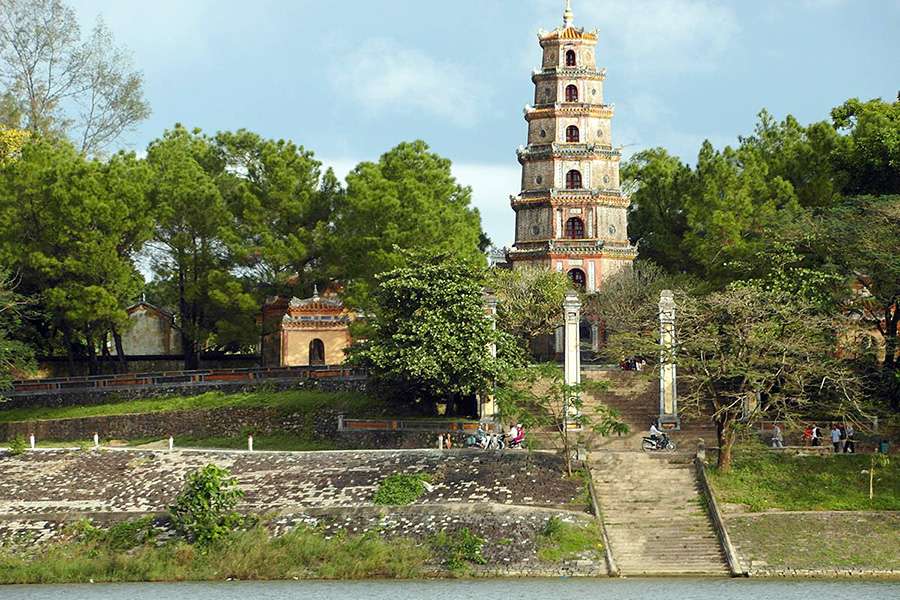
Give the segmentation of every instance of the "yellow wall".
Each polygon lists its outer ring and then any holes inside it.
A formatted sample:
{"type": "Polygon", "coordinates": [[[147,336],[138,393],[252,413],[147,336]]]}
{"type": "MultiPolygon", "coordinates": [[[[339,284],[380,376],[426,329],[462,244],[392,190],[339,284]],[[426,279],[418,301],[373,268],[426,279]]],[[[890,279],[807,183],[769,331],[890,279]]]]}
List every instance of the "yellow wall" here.
{"type": "Polygon", "coordinates": [[[321,328],[323,329],[295,330],[287,330],[285,334],[286,339],[283,353],[282,366],[309,366],[309,350],[310,342],[314,339],[320,339],[325,345],[325,362],[329,365],[336,365],[341,364],[346,360],[344,349],[350,345],[351,341],[349,329],[321,328]]]}

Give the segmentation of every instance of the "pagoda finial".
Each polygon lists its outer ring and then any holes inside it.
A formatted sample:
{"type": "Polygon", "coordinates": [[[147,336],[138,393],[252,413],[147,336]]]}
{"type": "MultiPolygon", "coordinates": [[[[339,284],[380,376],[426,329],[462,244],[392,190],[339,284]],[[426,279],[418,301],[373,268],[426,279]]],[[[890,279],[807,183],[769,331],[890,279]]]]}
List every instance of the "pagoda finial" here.
{"type": "Polygon", "coordinates": [[[319,298],[319,293],[317,284],[314,284],[313,299],[318,300],[319,298]]]}
{"type": "Polygon", "coordinates": [[[571,0],[566,0],[566,6],[564,14],[564,27],[567,28],[573,27],[574,20],[574,16],[571,7],[571,0]]]}

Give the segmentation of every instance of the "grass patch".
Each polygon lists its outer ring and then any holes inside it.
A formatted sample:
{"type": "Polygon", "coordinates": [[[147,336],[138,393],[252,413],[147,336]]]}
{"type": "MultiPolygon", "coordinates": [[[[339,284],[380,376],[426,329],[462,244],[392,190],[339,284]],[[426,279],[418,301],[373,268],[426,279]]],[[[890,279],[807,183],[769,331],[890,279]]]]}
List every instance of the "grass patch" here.
{"type": "Polygon", "coordinates": [[[586,525],[566,523],[557,517],[551,517],[547,522],[539,535],[537,540],[538,556],[543,562],[555,563],[587,557],[596,559],[601,556],[603,549],[602,537],[599,525],[595,522],[586,525]]]}
{"type": "Polygon", "coordinates": [[[425,483],[431,479],[428,474],[395,474],[387,477],[380,483],[373,499],[374,504],[397,506],[411,504],[426,491],[425,483]]]}
{"type": "MultiPolygon", "coordinates": [[[[310,435],[306,435],[302,432],[296,433],[279,433],[267,435],[254,435],[254,450],[261,451],[320,451],[341,449],[341,447],[336,441],[315,439],[310,435]]],[[[225,436],[207,437],[175,436],[175,448],[189,448],[235,450],[247,450],[247,436],[229,437],[225,436]]]]}
{"type": "MultiPolygon", "coordinates": [[[[406,578],[418,578],[430,556],[428,549],[407,539],[384,540],[376,534],[334,536],[329,539],[316,530],[298,529],[279,537],[271,537],[264,527],[258,526],[246,531],[232,534],[226,539],[203,550],[179,541],[158,545],[152,541],[134,545],[123,551],[122,535],[76,534],[66,541],[50,545],[31,556],[0,550],[0,584],[47,584],[101,582],[220,581],[225,579],[250,580],[406,578]]],[[[141,526],[128,525],[122,531],[141,530],[141,526]]],[[[127,546],[135,539],[129,535],[124,535],[127,546]]]]}
{"type": "Polygon", "coordinates": [[[290,390],[280,392],[258,391],[229,394],[217,391],[194,396],[177,396],[162,398],[154,398],[85,406],[16,408],[0,411],[0,422],[12,422],[61,419],[198,410],[207,410],[227,408],[270,408],[289,414],[295,412],[308,412],[324,408],[331,408],[358,416],[378,415],[385,410],[386,405],[369,396],[354,392],[325,392],[313,390],[290,390]]]}
{"type": "Polygon", "coordinates": [[[900,461],[894,460],[884,468],[876,467],[875,496],[871,501],[868,497],[868,470],[870,466],[870,455],[798,456],[755,450],[740,450],[735,453],[732,471],[726,474],[710,468],[710,476],[718,498],[721,502],[746,505],[751,512],[761,512],[772,509],[795,511],[836,510],[900,510],[900,461]]]}
{"type": "Polygon", "coordinates": [[[888,513],[876,514],[842,513],[778,513],[758,515],[737,515],[726,517],[729,533],[743,556],[758,566],[774,568],[814,569],[854,568],[873,569],[896,569],[900,548],[900,515],[888,513]]]}

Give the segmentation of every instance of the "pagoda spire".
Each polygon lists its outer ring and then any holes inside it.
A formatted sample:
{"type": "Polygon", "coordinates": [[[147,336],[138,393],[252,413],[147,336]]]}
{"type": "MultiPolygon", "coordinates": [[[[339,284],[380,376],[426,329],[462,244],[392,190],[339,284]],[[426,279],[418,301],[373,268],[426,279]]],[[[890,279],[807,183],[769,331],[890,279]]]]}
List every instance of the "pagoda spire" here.
{"type": "Polygon", "coordinates": [[[566,0],[566,7],[564,13],[564,28],[568,28],[573,27],[574,20],[574,16],[571,7],[571,0],[566,0]]]}

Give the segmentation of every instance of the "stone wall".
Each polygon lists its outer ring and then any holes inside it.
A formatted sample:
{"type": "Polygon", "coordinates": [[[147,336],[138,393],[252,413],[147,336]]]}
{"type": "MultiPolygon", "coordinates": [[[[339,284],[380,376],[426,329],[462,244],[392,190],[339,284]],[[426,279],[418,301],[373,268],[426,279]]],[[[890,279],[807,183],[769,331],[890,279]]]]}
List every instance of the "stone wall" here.
{"type": "MultiPolygon", "coordinates": [[[[212,410],[196,410],[35,421],[0,423],[0,442],[8,442],[17,436],[26,439],[33,434],[38,441],[79,442],[90,440],[96,432],[101,440],[125,440],[164,439],[170,436],[199,437],[232,437],[296,432],[315,439],[332,443],[337,447],[349,449],[417,449],[437,447],[437,432],[422,431],[337,431],[337,425],[339,410],[324,408],[314,412],[291,413],[265,408],[221,408],[212,410]]],[[[462,447],[468,434],[463,432],[451,432],[454,446],[462,447]]]]}

